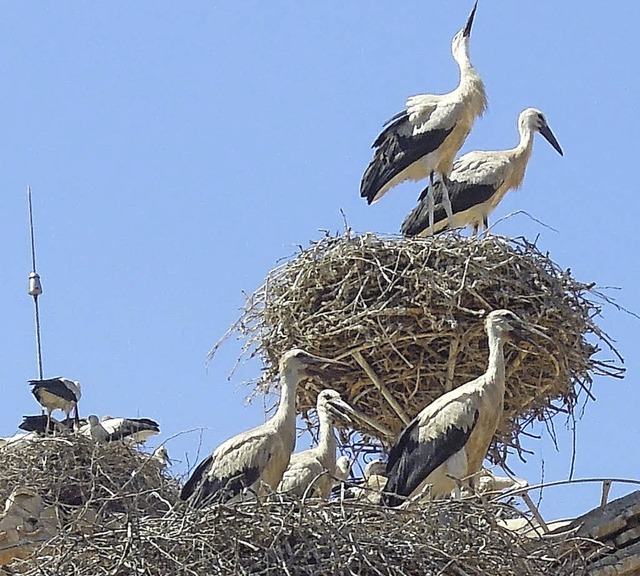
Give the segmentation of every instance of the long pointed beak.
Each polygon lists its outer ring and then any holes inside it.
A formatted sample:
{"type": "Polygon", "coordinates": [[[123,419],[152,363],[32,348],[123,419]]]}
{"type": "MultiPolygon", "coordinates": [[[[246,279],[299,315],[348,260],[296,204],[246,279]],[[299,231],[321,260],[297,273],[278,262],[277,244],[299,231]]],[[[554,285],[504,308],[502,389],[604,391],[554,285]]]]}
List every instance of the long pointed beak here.
{"type": "Polygon", "coordinates": [[[319,377],[326,376],[330,377],[333,371],[331,367],[348,366],[346,363],[328,358],[315,355],[310,353],[306,353],[307,359],[304,372],[309,376],[317,376],[319,377]]]}
{"type": "Polygon", "coordinates": [[[469,37],[470,35],[477,7],[477,0],[476,0],[463,30],[463,36],[465,37],[469,37]]]}
{"type": "Polygon", "coordinates": [[[553,133],[548,125],[544,124],[539,130],[541,134],[560,155],[563,156],[563,151],[561,147],[553,133]]]}
{"type": "Polygon", "coordinates": [[[353,425],[355,423],[352,417],[353,415],[355,418],[355,411],[347,403],[340,399],[333,399],[328,402],[328,406],[332,414],[336,417],[345,421],[345,423],[351,424],[353,425]]]}
{"type": "Polygon", "coordinates": [[[535,335],[547,341],[552,342],[552,338],[540,330],[536,328],[530,324],[523,322],[518,328],[516,336],[517,339],[524,340],[533,344],[535,344],[530,336],[535,335]]]}

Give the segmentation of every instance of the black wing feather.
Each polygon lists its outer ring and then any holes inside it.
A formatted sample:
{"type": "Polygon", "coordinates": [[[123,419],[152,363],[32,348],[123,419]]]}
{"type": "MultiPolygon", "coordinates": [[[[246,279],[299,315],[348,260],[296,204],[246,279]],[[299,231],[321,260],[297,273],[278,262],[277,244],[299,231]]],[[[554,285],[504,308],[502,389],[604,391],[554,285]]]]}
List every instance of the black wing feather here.
{"type": "Polygon", "coordinates": [[[260,475],[260,470],[256,467],[246,468],[231,476],[210,479],[207,473],[212,465],[212,455],[199,464],[181,490],[180,496],[181,500],[190,500],[191,505],[197,509],[213,503],[224,503],[255,483],[260,475]]]}
{"type": "Polygon", "coordinates": [[[432,130],[419,135],[409,137],[398,134],[397,128],[408,119],[408,115],[406,111],[397,115],[390,120],[391,124],[379,135],[373,145],[376,149],[372,160],[365,171],[361,181],[360,192],[361,197],[366,197],[369,204],[372,203],[379,190],[393,178],[417,161],[438,148],[454,128],[432,130]]]}
{"type": "Polygon", "coordinates": [[[35,380],[30,380],[29,384],[33,386],[32,392],[37,399],[40,400],[40,394],[43,389],[54,395],[66,401],[73,402],[77,401],[76,394],[66,386],[60,378],[51,378],[53,379],[35,380]]]}
{"type": "Polygon", "coordinates": [[[387,464],[386,473],[388,480],[384,490],[382,501],[386,506],[398,506],[410,496],[431,473],[465,445],[475,426],[479,415],[479,411],[475,411],[473,424],[466,430],[453,426],[449,427],[444,434],[425,442],[419,442],[419,422],[417,418],[405,429],[391,451],[387,464]]]}
{"type": "MultiPolygon", "coordinates": [[[[452,207],[453,214],[461,213],[490,199],[496,190],[496,186],[484,184],[475,184],[452,180],[447,182],[447,188],[452,207]]],[[[406,218],[401,227],[401,233],[407,236],[416,236],[428,228],[429,224],[428,206],[426,198],[428,188],[425,188],[421,194],[419,203],[406,218]]],[[[443,191],[441,181],[434,184],[434,198],[435,202],[434,215],[434,226],[446,220],[447,216],[443,202],[443,191]]]]}
{"type": "Polygon", "coordinates": [[[106,439],[108,442],[122,440],[137,433],[144,431],[152,431],[160,433],[160,429],[159,424],[151,419],[145,418],[124,418],[121,426],[112,432],[106,439]]]}
{"type": "Polygon", "coordinates": [[[47,431],[47,422],[48,418],[47,415],[42,414],[40,415],[31,415],[23,416],[23,422],[17,427],[20,429],[27,432],[35,432],[39,434],[45,434],[46,431],[53,432],[57,426],[62,426],[59,422],[52,417],[49,422],[49,426],[47,431]]]}

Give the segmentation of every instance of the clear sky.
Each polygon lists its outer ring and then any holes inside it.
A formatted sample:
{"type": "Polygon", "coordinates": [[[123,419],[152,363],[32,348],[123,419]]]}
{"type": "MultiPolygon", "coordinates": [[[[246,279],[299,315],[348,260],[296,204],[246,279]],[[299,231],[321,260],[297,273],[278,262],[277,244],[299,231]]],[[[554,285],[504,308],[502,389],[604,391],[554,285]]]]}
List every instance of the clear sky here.
{"type": "MultiPolygon", "coordinates": [[[[45,376],[63,375],[83,382],[82,413],[154,417],[162,424],[162,440],[191,429],[167,442],[178,474],[232,434],[262,421],[262,404],[244,405],[249,389],[241,383],[256,374],[260,366],[247,364],[228,382],[240,343],[225,345],[206,372],[205,354],[238,316],[244,293],[254,291],[277,261],[321,234],[319,230],[340,230],[343,210],[355,231],[396,232],[423,186],[411,183],[394,190],[372,208],[358,197],[359,179],[371,156],[370,145],[385,120],[402,108],[407,95],[450,91],[457,84],[457,70],[450,54],[450,40],[466,19],[472,1],[354,2],[154,2],[3,3],[0,21],[0,72],[2,76],[0,203],[0,391],[0,436],[13,434],[23,414],[39,413],[25,381],[37,376],[31,300],[26,293],[30,266],[25,189],[30,184],[34,191],[39,267],[45,292],[41,299],[45,376]]],[[[524,107],[540,107],[564,149],[564,159],[539,137],[522,190],[508,194],[492,220],[521,209],[558,231],[554,232],[520,214],[496,226],[497,234],[539,237],[539,245],[580,280],[621,288],[606,292],[626,307],[639,311],[637,224],[639,206],[636,177],[639,90],[637,36],[640,3],[480,0],[471,41],[472,59],[486,82],[490,110],[476,125],[462,151],[511,147],[517,142],[516,117],[524,107]]],[[[587,405],[577,430],[576,477],[639,477],[638,320],[605,305],[599,324],[616,340],[627,366],[626,380],[597,379],[592,389],[598,400],[587,405]]],[[[542,438],[525,444],[536,453],[524,465],[512,460],[517,473],[532,482],[567,478],[572,454],[571,435],[562,420],[556,422],[559,451],[542,428],[542,438]]],[[[598,504],[597,489],[546,490],[542,509],[552,518],[577,514],[598,504]]]]}

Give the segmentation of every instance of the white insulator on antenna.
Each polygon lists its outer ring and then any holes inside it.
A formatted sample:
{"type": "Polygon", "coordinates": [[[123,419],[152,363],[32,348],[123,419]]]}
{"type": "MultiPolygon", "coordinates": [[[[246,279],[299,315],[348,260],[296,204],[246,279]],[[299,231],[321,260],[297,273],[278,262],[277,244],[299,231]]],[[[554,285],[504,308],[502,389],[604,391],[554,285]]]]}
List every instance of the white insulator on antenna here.
{"type": "Polygon", "coordinates": [[[42,294],[42,288],[39,275],[35,272],[31,272],[29,276],[29,295],[34,296],[38,296],[42,294]]]}

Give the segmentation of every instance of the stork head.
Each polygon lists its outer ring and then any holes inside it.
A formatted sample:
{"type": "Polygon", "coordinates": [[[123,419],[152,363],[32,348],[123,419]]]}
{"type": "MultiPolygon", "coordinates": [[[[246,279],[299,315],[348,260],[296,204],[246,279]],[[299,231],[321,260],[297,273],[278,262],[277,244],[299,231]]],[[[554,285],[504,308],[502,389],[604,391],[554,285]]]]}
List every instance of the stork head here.
{"type": "Polygon", "coordinates": [[[337,458],[336,463],[336,475],[339,479],[346,480],[349,476],[351,472],[352,463],[349,457],[343,455],[337,458]]]}
{"type": "Polygon", "coordinates": [[[469,40],[474,19],[477,7],[477,0],[476,0],[467,20],[464,27],[455,35],[452,41],[452,53],[455,59],[459,61],[461,56],[466,55],[468,56],[468,52],[469,40]]]}
{"type": "Polygon", "coordinates": [[[165,467],[173,463],[172,462],[168,454],[167,448],[163,444],[154,450],[151,457],[162,466],[165,467]]]}
{"type": "Polygon", "coordinates": [[[281,358],[279,368],[281,373],[287,372],[296,375],[299,380],[316,376],[326,375],[329,370],[328,366],[338,364],[335,360],[325,358],[311,354],[301,349],[293,349],[286,352],[281,358]]]}
{"type": "Polygon", "coordinates": [[[386,464],[382,459],[373,460],[367,464],[364,471],[364,475],[367,479],[374,475],[383,476],[386,474],[386,464]]]}
{"type": "Polygon", "coordinates": [[[13,490],[5,502],[4,513],[11,512],[13,515],[22,516],[27,512],[31,516],[39,517],[43,509],[43,502],[41,496],[32,490],[27,488],[20,487],[13,490]]]}
{"type": "Polygon", "coordinates": [[[485,320],[485,328],[487,333],[503,339],[508,339],[518,341],[525,340],[530,341],[530,335],[534,334],[547,340],[551,340],[548,336],[530,324],[526,322],[514,313],[505,309],[490,312],[485,320]]]}
{"type": "Polygon", "coordinates": [[[527,108],[520,114],[519,121],[520,126],[519,127],[521,132],[526,131],[539,132],[562,157],[564,152],[550,128],[544,115],[540,110],[533,108],[527,108]]]}
{"type": "Polygon", "coordinates": [[[342,400],[340,395],[337,391],[330,389],[325,389],[318,394],[317,403],[317,412],[328,414],[333,418],[351,423],[352,421],[350,417],[353,413],[352,409],[347,403],[342,400]]]}
{"type": "Polygon", "coordinates": [[[88,423],[93,427],[96,426],[100,425],[100,419],[95,415],[89,415],[87,418],[88,423]]]}

